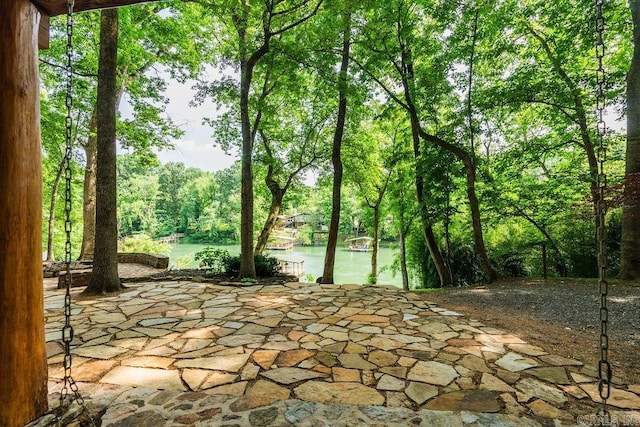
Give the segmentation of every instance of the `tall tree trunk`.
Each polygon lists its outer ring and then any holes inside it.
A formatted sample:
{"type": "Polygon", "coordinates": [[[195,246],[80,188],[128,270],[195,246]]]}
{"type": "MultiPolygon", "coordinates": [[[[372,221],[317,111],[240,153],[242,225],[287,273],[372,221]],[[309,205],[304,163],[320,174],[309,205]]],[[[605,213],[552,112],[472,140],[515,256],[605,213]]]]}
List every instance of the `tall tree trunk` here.
{"type": "Polygon", "coordinates": [[[266,248],[267,242],[272,231],[275,226],[279,214],[281,209],[282,203],[286,190],[281,188],[279,184],[273,178],[273,167],[269,165],[269,170],[265,179],[266,184],[270,191],[272,196],[270,209],[263,228],[257,240],[255,251],[256,254],[262,254],[266,248]]]}
{"type": "Polygon", "coordinates": [[[453,284],[452,274],[450,268],[446,263],[438,245],[432,227],[431,222],[427,215],[424,197],[424,183],[420,169],[421,155],[420,141],[418,129],[419,125],[416,116],[411,115],[412,136],[416,171],[415,181],[416,195],[419,206],[424,238],[432,260],[438,274],[441,287],[449,286],[453,284]]]}
{"type": "Polygon", "coordinates": [[[333,141],[332,156],[332,163],[334,171],[332,197],[332,208],[324,266],[321,278],[321,283],[328,284],[334,284],[334,275],[335,255],[338,237],[338,231],[340,218],[341,198],[341,190],[343,174],[343,167],[341,157],[341,149],[347,110],[347,83],[349,63],[349,56],[351,40],[351,14],[347,9],[344,16],[343,40],[341,66],[338,78],[339,92],[339,100],[337,120],[333,141]]]}
{"type": "Polygon", "coordinates": [[[391,175],[391,171],[388,171],[383,184],[380,186],[376,185],[377,195],[375,202],[371,202],[367,197],[366,202],[369,208],[373,209],[374,214],[373,227],[373,248],[371,260],[371,284],[377,284],[378,269],[377,266],[379,247],[378,243],[379,239],[380,210],[383,198],[386,192],[391,175]]]}
{"type": "Polygon", "coordinates": [[[374,207],[373,232],[373,245],[371,259],[371,275],[370,279],[372,284],[376,284],[377,282],[378,270],[377,266],[379,247],[378,248],[379,232],[379,223],[380,209],[379,205],[374,207]]]}
{"type": "Polygon", "coordinates": [[[461,158],[465,167],[467,196],[472,216],[472,229],[475,249],[478,262],[481,269],[485,275],[487,282],[494,282],[498,277],[497,273],[489,260],[485,246],[481,222],[481,218],[479,204],[476,194],[475,188],[476,178],[476,169],[470,156],[466,155],[461,158]]]}
{"type": "Polygon", "coordinates": [[[240,278],[256,279],[253,239],[254,213],[253,170],[252,166],[253,160],[253,146],[259,122],[259,114],[252,129],[249,107],[249,97],[254,68],[258,62],[269,50],[270,30],[267,25],[264,29],[265,39],[262,46],[250,55],[247,49],[247,14],[249,13],[244,3],[240,10],[234,11],[233,18],[238,35],[240,59],[240,112],[242,141],[241,148],[241,234],[240,239],[241,247],[240,278]]]}
{"type": "Polygon", "coordinates": [[[406,257],[406,234],[404,229],[404,225],[402,225],[400,235],[400,265],[402,281],[402,286],[405,291],[409,291],[409,281],[407,264],[406,257]]]}
{"type": "Polygon", "coordinates": [[[89,124],[89,135],[86,143],[83,148],[85,152],[86,162],[84,174],[83,195],[83,237],[79,259],[88,261],[93,260],[95,247],[96,213],[96,181],[97,159],[97,141],[96,137],[97,123],[97,117],[96,107],[94,107],[89,124]]]}
{"type": "Polygon", "coordinates": [[[0,184],[0,343],[0,425],[11,427],[22,426],[47,412],[47,358],[45,344],[44,297],[42,275],[42,185],[37,47],[40,13],[29,0],[0,1],[0,184]]]}
{"type": "Polygon", "coordinates": [[[624,197],[622,228],[621,263],[620,278],[631,280],[640,279],[640,0],[631,0],[630,5],[633,22],[633,39],[634,47],[631,65],[627,78],[627,138],[624,197]]]}
{"type": "Polygon", "coordinates": [[[97,133],[96,213],[96,227],[95,250],[91,280],[84,292],[86,294],[102,294],[122,289],[118,275],[117,246],[117,205],[116,182],[116,131],[117,89],[116,85],[117,73],[118,15],[118,9],[106,9],[101,11],[100,46],[97,99],[96,103],[98,124],[97,133]]]}
{"type": "Polygon", "coordinates": [[[60,182],[64,171],[64,167],[66,163],[66,157],[63,156],[59,164],[55,179],[52,188],[48,219],[47,246],[47,254],[46,261],[55,261],[54,246],[55,224],[55,213],[57,198],[57,194],[60,182]]]}

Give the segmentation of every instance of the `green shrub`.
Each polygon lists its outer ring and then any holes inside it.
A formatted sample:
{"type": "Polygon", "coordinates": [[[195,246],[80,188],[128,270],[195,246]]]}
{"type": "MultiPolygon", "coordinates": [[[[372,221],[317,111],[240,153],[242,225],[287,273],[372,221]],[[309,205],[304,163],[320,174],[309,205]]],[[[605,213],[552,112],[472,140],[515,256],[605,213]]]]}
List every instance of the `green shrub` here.
{"type": "Polygon", "coordinates": [[[222,274],[228,272],[231,261],[231,257],[228,251],[223,249],[218,249],[210,247],[207,247],[193,255],[195,259],[200,261],[200,267],[204,267],[215,274],[222,274]]]}
{"type": "MultiPolygon", "coordinates": [[[[195,259],[200,261],[200,266],[206,268],[215,274],[224,274],[237,275],[240,271],[240,255],[230,255],[228,251],[223,249],[216,249],[211,247],[207,247],[195,254],[195,259]]],[[[267,255],[255,255],[255,264],[257,276],[266,277],[275,275],[278,271],[278,259],[267,255]]]]}
{"type": "Polygon", "coordinates": [[[137,235],[128,236],[122,239],[120,243],[120,251],[130,253],[145,253],[167,255],[171,252],[170,245],[156,242],[149,236],[145,234],[135,234],[137,235]]]}

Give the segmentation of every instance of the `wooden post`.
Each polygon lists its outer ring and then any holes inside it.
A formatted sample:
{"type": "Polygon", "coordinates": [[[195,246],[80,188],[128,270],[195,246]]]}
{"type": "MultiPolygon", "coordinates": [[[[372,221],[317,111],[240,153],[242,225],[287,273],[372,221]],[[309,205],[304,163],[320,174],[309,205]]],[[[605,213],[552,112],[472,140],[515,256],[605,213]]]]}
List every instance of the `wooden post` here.
{"type": "Polygon", "coordinates": [[[22,426],[48,411],[47,398],[47,360],[45,347],[41,228],[42,219],[41,158],[39,111],[39,89],[37,53],[40,12],[27,0],[1,0],[0,5],[0,397],[0,426],[22,426]]]}

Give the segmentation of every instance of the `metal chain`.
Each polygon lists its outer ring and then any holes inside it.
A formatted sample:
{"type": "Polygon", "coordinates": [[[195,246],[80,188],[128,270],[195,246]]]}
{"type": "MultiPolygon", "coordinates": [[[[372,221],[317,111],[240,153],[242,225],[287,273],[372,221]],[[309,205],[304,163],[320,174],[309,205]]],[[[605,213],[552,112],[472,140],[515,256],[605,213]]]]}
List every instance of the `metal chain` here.
{"type": "Polygon", "coordinates": [[[597,184],[598,188],[597,213],[597,223],[598,263],[599,277],[598,282],[600,297],[600,322],[601,328],[599,345],[600,349],[600,358],[598,366],[598,388],[601,401],[600,417],[604,424],[609,421],[609,413],[607,409],[607,400],[610,395],[612,369],[608,359],[609,340],[608,333],[608,324],[609,312],[607,306],[608,287],[607,274],[607,232],[605,220],[606,212],[605,190],[607,185],[607,178],[604,167],[607,158],[605,136],[607,131],[604,119],[605,105],[605,91],[606,75],[603,62],[605,54],[604,38],[605,24],[603,12],[604,0],[596,0],[596,55],[598,62],[597,75],[597,92],[596,103],[597,111],[598,171],[597,184]]]}
{"type": "Polygon", "coordinates": [[[66,90],[65,105],[66,109],[65,130],[65,196],[64,200],[65,222],[65,284],[64,315],[65,321],[62,331],[62,340],[64,347],[64,357],[63,361],[64,375],[63,386],[60,393],[59,412],[56,416],[59,424],[61,420],[61,414],[66,406],[66,402],[70,392],[73,393],[73,399],[81,406],[91,425],[95,425],[87,410],[84,400],[79,391],[78,387],[71,374],[72,362],[71,344],[74,338],[74,330],[71,324],[71,289],[72,285],[71,264],[71,249],[71,237],[72,225],[71,221],[72,199],[72,166],[71,168],[73,122],[72,118],[73,96],[73,66],[72,62],[73,56],[73,32],[74,20],[73,16],[74,0],[67,0],[66,45],[66,63],[65,72],[66,90]]]}

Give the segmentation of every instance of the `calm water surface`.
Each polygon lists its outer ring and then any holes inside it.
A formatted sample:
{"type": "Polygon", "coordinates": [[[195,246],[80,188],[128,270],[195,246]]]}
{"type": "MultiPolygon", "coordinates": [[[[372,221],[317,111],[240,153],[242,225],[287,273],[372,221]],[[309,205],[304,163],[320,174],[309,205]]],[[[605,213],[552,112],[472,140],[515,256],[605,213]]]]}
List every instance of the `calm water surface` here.
{"type": "MultiPolygon", "coordinates": [[[[334,283],[349,283],[364,284],[371,269],[371,253],[359,252],[351,252],[339,246],[336,250],[336,261],[334,271],[334,283]]],[[[271,255],[282,259],[299,260],[304,260],[305,275],[300,279],[304,281],[314,280],[322,274],[325,252],[325,246],[296,246],[292,251],[270,251],[271,255]]],[[[198,266],[198,262],[194,258],[195,253],[206,247],[211,247],[225,249],[232,255],[240,253],[240,245],[230,245],[226,246],[198,244],[179,244],[173,246],[170,256],[170,268],[192,268],[198,266]]],[[[399,274],[394,277],[389,269],[398,250],[382,247],[378,254],[378,283],[401,287],[401,278],[399,274]],[[386,271],[379,272],[386,266],[386,271]]]]}

